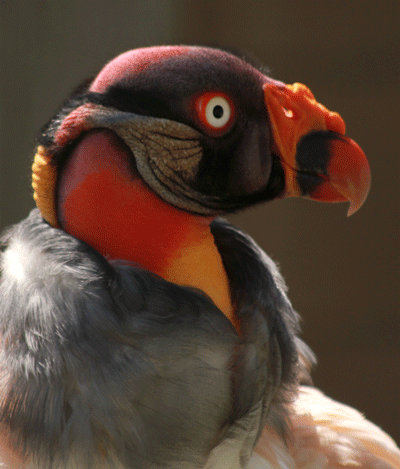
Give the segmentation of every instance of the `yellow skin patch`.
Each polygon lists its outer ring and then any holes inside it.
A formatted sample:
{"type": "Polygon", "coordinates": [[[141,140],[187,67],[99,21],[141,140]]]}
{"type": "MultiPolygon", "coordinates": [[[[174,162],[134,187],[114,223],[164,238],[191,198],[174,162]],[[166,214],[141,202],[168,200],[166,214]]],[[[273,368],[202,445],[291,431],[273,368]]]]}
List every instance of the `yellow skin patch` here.
{"type": "Polygon", "coordinates": [[[33,197],[42,216],[48,223],[54,227],[59,227],[57,221],[55,201],[55,190],[57,178],[57,171],[51,162],[51,156],[47,154],[44,147],[40,145],[37,149],[32,167],[32,186],[34,190],[33,197]]]}

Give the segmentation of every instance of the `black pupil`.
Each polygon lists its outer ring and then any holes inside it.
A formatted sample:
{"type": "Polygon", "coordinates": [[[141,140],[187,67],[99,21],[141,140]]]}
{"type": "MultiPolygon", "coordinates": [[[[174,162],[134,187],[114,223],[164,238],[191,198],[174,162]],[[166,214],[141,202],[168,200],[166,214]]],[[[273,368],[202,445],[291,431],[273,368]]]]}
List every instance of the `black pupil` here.
{"type": "Polygon", "coordinates": [[[224,111],[221,105],[216,105],[213,109],[213,116],[218,119],[222,117],[224,112],[224,111]]]}

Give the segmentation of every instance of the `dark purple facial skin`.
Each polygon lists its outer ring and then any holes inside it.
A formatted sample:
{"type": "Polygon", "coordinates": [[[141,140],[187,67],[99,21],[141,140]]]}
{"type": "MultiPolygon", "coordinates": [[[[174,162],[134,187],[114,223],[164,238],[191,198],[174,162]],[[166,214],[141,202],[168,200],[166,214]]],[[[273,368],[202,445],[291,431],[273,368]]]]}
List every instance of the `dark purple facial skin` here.
{"type": "Polygon", "coordinates": [[[194,188],[208,196],[220,198],[229,198],[229,204],[236,207],[253,203],[260,197],[265,201],[267,185],[272,188],[267,198],[276,197],[283,189],[283,172],[271,155],[271,142],[268,116],[262,87],[266,82],[281,83],[271,79],[243,60],[222,50],[200,47],[174,46],[163,46],[135,50],[124,53],[106,65],[93,82],[89,89],[89,96],[95,101],[124,111],[181,122],[200,131],[204,154],[194,188]],[[194,102],[199,95],[208,91],[220,91],[230,97],[235,108],[235,123],[226,135],[216,138],[203,130],[195,117],[194,102]],[[273,166],[277,171],[277,177],[270,179],[273,166]]]}
{"type": "MultiPolygon", "coordinates": [[[[98,105],[136,115],[167,120],[171,123],[180,123],[198,131],[198,140],[202,155],[195,177],[188,182],[193,191],[193,197],[205,207],[207,213],[230,213],[255,204],[282,196],[285,188],[285,178],[280,159],[272,140],[269,120],[263,88],[266,83],[285,86],[280,82],[270,79],[259,70],[238,57],[221,50],[202,47],[174,46],[164,46],[132,50],[120,55],[105,66],[94,79],[78,90],[44,129],[38,141],[53,154],[53,159],[60,173],[75,143],[84,132],[90,130],[91,117],[83,114],[98,110],[98,105]],[[234,119],[227,131],[216,135],[200,124],[196,104],[200,96],[210,92],[227,96],[234,109],[234,119]]],[[[131,164],[136,165],[133,153],[131,164]]]]}

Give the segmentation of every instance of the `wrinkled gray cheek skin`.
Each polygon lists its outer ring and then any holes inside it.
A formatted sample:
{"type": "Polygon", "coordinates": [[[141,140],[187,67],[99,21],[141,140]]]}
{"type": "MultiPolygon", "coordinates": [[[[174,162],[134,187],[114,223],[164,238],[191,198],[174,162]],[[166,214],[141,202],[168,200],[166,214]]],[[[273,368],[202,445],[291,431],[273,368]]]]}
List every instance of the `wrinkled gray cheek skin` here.
{"type": "Polygon", "coordinates": [[[105,127],[115,131],[118,136],[122,138],[131,150],[139,173],[146,183],[164,200],[179,208],[202,214],[214,213],[215,209],[211,209],[204,206],[205,196],[193,188],[193,184],[198,172],[198,167],[203,155],[199,140],[201,136],[197,131],[183,124],[163,119],[151,118],[109,109],[98,105],[90,118],[91,126],[96,127],[105,127]]]}

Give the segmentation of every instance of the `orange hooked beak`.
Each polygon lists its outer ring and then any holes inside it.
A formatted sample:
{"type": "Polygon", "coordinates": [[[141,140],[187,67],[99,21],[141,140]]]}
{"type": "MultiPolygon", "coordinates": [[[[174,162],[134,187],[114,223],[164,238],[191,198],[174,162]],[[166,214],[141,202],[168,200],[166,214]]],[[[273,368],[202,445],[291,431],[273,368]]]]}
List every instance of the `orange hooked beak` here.
{"type": "Polygon", "coordinates": [[[369,192],[371,177],[369,165],[364,153],[356,143],[345,135],[345,123],[339,114],[330,111],[316,101],[312,93],[306,86],[299,83],[288,85],[278,82],[269,82],[264,85],[264,93],[275,145],[285,172],[285,190],[284,197],[299,196],[326,202],[335,202],[350,201],[348,215],[353,214],[362,206],[369,192]]]}

